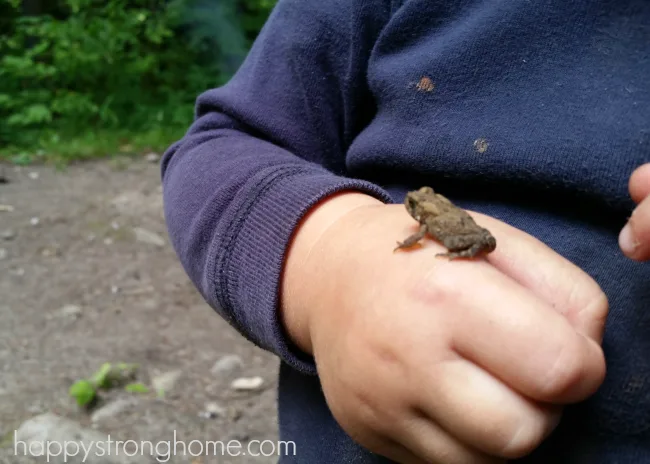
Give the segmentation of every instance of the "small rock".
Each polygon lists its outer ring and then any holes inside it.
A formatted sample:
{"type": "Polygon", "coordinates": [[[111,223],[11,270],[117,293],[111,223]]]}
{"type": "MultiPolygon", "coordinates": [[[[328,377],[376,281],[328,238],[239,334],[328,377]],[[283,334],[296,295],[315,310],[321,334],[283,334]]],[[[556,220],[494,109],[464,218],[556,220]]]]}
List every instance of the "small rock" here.
{"type": "Polygon", "coordinates": [[[0,204],[0,212],[12,212],[14,211],[14,207],[12,205],[4,204],[0,204]]]}
{"type": "Polygon", "coordinates": [[[18,268],[10,271],[13,275],[21,277],[25,275],[25,271],[24,268],[18,268]]]}
{"type": "Polygon", "coordinates": [[[111,222],[111,228],[114,230],[118,230],[120,229],[120,225],[116,221],[112,221],[114,222],[111,222]]]}
{"type": "Polygon", "coordinates": [[[69,317],[77,317],[81,315],[82,311],[81,307],[72,304],[68,304],[68,305],[63,306],[59,311],[62,316],[69,317]]]}
{"type": "Polygon", "coordinates": [[[175,370],[164,373],[153,378],[151,382],[153,389],[157,392],[161,391],[166,393],[172,390],[179,379],[181,375],[181,370],[175,370]]]}
{"type": "Polygon", "coordinates": [[[39,224],[40,223],[40,219],[37,217],[32,217],[30,220],[30,224],[33,226],[35,226],[39,224]]]}
{"type": "Polygon", "coordinates": [[[4,240],[10,241],[8,240],[13,240],[16,236],[17,235],[15,231],[11,229],[6,229],[0,233],[0,237],[4,240]]]}
{"type": "Polygon", "coordinates": [[[140,295],[150,294],[155,292],[155,287],[151,285],[146,285],[148,286],[141,286],[133,287],[129,289],[125,289],[124,294],[129,296],[140,295]]]}
{"type": "Polygon", "coordinates": [[[0,248],[0,260],[3,260],[7,258],[8,254],[7,250],[4,248],[0,248]]]}
{"type": "Polygon", "coordinates": [[[229,372],[243,367],[243,361],[239,356],[230,354],[223,356],[218,360],[215,363],[211,369],[211,373],[217,375],[223,375],[229,372]]]}
{"type": "Polygon", "coordinates": [[[110,201],[112,207],[118,210],[119,213],[131,215],[138,205],[146,201],[146,196],[142,192],[138,191],[126,191],[115,197],[110,201]]]}
{"type": "Polygon", "coordinates": [[[112,245],[114,242],[112,238],[108,237],[104,239],[103,243],[108,246],[112,245]]]}
{"type": "Polygon", "coordinates": [[[145,156],[145,160],[149,162],[154,163],[158,162],[160,158],[160,155],[152,152],[153,153],[150,153],[145,156]]]}
{"type": "Polygon", "coordinates": [[[130,408],[136,404],[136,400],[133,398],[121,398],[106,405],[94,412],[91,417],[91,421],[94,423],[101,422],[118,415],[130,408]]]}
{"type": "Polygon", "coordinates": [[[116,286],[114,285],[110,287],[110,290],[112,294],[116,294],[121,290],[116,286]]]}
{"type": "Polygon", "coordinates": [[[263,377],[256,376],[254,377],[245,377],[239,378],[235,380],[231,383],[231,388],[235,390],[242,391],[255,391],[260,390],[264,383],[263,377]]]}
{"type": "Polygon", "coordinates": [[[43,458],[39,462],[48,458],[48,462],[54,464],[137,464],[150,462],[147,452],[139,453],[127,447],[123,446],[116,451],[113,440],[109,441],[110,437],[98,431],[87,428],[76,422],[51,413],[46,413],[34,417],[24,422],[12,435],[16,455],[34,457],[39,456],[43,458]],[[98,452],[96,447],[99,443],[103,444],[104,453],[98,452]],[[56,444],[61,444],[61,451],[56,444]],[[86,454],[84,450],[92,450],[86,454]]]}
{"type": "Polygon", "coordinates": [[[33,180],[35,180],[39,178],[39,173],[37,172],[29,172],[28,177],[33,180]]]}
{"type": "Polygon", "coordinates": [[[27,407],[28,412],[32,414],[37,414],[41,413],[45,409],[43,404],[36,402],[38,403],[34,403],[27,407]]]}
{"type": "Polygon", "coordinates": [[[111,200],[111,205],[122,212],[127,211],[127,207],[134,201],[133,196],[135,195],[130,192],[126,192],[119,195],[111,200]]]}
{"type": "Polygon", "coordinates": [[[227,414],[227,410],[216,402],[209,402],[204,406],[204,410],[199,413],[199,417],[207,419],[213,419],[219,417],[223,417],[227,414]]]}
{"type": "MultiPolygon", "coordinates": [[[[164,212],[162,195],[144,192],[140,190],[126,191],[110,200],[111,207],[116,209],[121,217],[128,217],[136,219],[153,215],[159,216],[162,219],[164,219],[164,212]]],[[[123,222],[121,227],[124,227],[123,222]]]]}
{"type": "Polygon", "coordinates": [[[42,256],[46,257],[61,256],[61,251],[58,247],[49,247],[45,248],[41,251],[42,256]]]}
{"type": "Polygon", "coordinates": [[[165,240],[159,235],[153,232],[143,228],[135,227],[133,230],[135,234],[137,240],[141,242],[146,243],[160,247],[163,247],[165,244],[165,240]]]}
{"type": "Polygon", "coordinates": [[[231,408],[233,409],[230,409],[228,414],[229,420],[233,422],[237,422],[242,416],[242,411],[239,409],[231,408]]]}

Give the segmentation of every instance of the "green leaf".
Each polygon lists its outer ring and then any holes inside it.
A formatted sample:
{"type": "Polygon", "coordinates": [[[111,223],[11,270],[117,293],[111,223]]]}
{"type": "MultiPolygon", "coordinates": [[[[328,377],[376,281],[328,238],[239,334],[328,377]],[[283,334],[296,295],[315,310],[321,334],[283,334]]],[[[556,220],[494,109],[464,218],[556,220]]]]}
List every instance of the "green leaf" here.
{"type": "Polygon", "coordinates": [[[104,363],[96,373],[92,376],[91,380],[92,384],[99,388],[106,388],[110,387],[110,381],[109,374],[111,373],[112,367],[111,363],[104,363]]]}
{"type": "Polygon", "coordinates": [[[125,390],[128,392],[135,393],[147,393],[151,390],[145,385],[141,383],[131,383],[125,386],[125,390]]]}
{"type": "Polygon", "coordinates": [[[136,372],[138,368],[138,364],[132,363],[118,363],[115,368],[115,373],[119,378],[126,379],[134,377],[136,372]]]}
{"type": "Polygon", "coordinates": [[[70,387],[69,392],[69,396],[73,397],[77,402],[79,406],[87,406],[95,399],[96,395],[96,391],[92,383],[87,380],[81,380],[76,382],[70,387]]]}
{"type": "Polygon", "coordinates": [[[21,111],[13,114],[7,119],[6,123],[10,126],[27,126],[50,121],[52,120],[52,113],[44,104],[34,104],[29,106],[28,106],[21,111]]]}

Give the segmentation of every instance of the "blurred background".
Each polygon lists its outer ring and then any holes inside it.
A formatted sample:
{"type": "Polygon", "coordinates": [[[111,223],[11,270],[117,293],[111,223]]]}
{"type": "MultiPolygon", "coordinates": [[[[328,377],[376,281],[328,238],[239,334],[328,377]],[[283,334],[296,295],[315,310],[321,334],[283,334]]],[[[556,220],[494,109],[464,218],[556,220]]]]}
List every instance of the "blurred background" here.
{"type": "Polygon", "coordinates": [[[194,99],[200,91],[225,83],[239,65],[274,5],[272,0],[0,0],[0,145],[3,157],[22,164],[36,157],[74,159],[106,155],[129,143],[130,148],[123,151],[161,150],[186,129],[191,119],[194,99]]]}
{"type": "MultiPolygon", "coordinates": [[[[238,68],[276,1],[272,0],[0,0],[0,463],[46,462],[46,456],[36,457],[39,442],[134,440],[134,444],[238,440],[244,453],[249,442],[277,439],[275,396],[277,360],[244,340],[201,299],[177,260],[166,234],[162,205],[159,162],[164,149],[184,134],[191,122],[196,95],[226,82],[238,68]]],[[[83,463],[169,462],[188,463],[276,463],[278,449],[269,441],[262,452],[238,456],[209,454],[196,443],[193,448],[166,455],[162,444],[152,457],[150,448],[131,448],[132,456],[90,452],[83,463]]],[[[83,462],[62,454],[49,457],[49,462],[83,462]]]]}

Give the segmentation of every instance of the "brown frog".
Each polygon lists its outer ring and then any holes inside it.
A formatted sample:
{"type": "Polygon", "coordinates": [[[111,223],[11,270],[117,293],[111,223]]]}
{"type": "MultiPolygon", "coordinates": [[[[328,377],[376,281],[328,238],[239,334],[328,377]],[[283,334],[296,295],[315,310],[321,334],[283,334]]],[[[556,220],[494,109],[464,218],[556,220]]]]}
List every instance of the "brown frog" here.
{"type": "Polygon", "coordinates": [[[435,255],[447,257],[451,260],[457,258],[471,258],[491,253],[496,247],[496,241],[489,231],[479,226],[467,212],[456,206],[444,196],[436,193],[429,187],[423,187],[416,191],[409,192],[406,197],[404,203],[409,214],[421,224],[419,231],[398,244],[395,250],[410,247],[414,245],[428,234],[443,244],[449,252],[435,255]]]}

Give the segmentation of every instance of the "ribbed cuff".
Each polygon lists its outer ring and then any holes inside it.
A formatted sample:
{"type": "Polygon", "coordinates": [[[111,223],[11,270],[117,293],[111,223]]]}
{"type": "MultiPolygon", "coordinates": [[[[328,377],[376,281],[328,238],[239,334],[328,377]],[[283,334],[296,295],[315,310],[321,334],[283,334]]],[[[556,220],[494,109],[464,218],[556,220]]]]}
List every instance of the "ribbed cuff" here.
{"type": "Polygon", "coordinates": [[[283,361],[301,372],[315,374],[316,368],[313,358],[298,350],[289,340],[279,318],[279,299],[280,281],[288,245],[296,227],[304,215],[321,200],[338,192],[349,190],[368,194],[386,203],[392,202],[389,193],[369,182],[336,176],[320,168],[309,169],[302,166],[285,166],[271,169],[259,174],[249,185],[255,185],[246,201],[240,203],[238,212],[228,231],[229,239],[222,242],[221,250],[216,251],[214,272],[211,280],[215,285],[216,297],[225,312],[234,316],[233,325],[255,344],[278,355],[283,361]]]}

